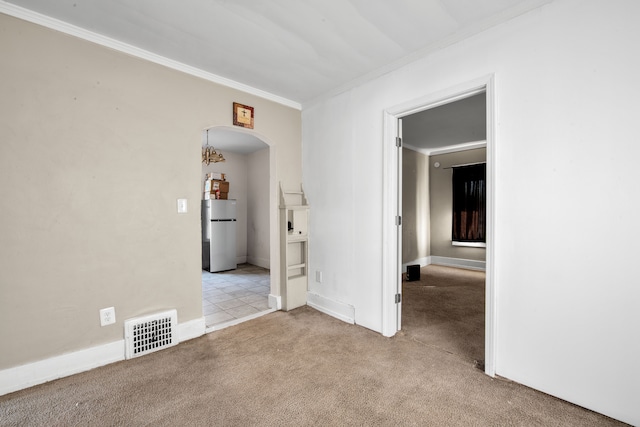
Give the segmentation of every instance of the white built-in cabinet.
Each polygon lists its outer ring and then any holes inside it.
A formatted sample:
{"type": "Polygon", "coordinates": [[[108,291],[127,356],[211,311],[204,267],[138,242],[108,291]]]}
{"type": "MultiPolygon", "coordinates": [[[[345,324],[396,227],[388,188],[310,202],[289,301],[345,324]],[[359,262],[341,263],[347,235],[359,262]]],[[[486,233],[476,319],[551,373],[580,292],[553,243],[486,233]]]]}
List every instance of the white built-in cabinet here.
{"type": "Polygon", "coordinates": [[[309,207],[301,185],[299,190],[291,191],[285,191],[280,183],[280,252],[282,308],[286,311],[305,305],[307,301],[308,275],[308,217],[309,207]]]}

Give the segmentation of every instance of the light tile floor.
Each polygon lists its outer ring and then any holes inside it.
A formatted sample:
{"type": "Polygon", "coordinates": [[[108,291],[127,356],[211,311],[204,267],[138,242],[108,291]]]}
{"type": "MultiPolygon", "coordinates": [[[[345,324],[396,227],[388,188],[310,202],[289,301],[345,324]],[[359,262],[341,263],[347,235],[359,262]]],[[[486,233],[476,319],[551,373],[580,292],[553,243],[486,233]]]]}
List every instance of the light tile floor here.
{"type": "Polygon", "coordinates": [[[217,273],[202,271],[203,312],[207,328],[229,322],[268,310],[268,297],[270,290],[270,279],[269,270],[249,264],[240,264],[236,270],[217,273]]]}

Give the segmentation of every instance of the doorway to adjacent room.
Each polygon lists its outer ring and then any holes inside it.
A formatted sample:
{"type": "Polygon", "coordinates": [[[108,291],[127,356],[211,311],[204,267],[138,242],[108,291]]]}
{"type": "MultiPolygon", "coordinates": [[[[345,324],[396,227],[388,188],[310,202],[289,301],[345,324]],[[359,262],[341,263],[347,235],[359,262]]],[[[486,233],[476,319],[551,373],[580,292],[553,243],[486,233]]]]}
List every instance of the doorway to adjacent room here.
{"type": "Polygon", "coordinates": [[[486,219],[485,215],[486,179],[483,175],[486,162],[486,92],[482,92],[419,112],[402,118],[402,180],[402,268],[403,274],[401,326],[404,334],[431,346],[455,355],[480,367],[484,366],[485,250],[486,219]],[[474,180],[457,183],[472,172],[478,175],[474,180]]]}
{"type": "Polygon", "coordinates": [[[493,157],[495,152],[493,137],[494,108],[493,101],[493,75],[472,81],[390,108],[384,112],[384,166],[385,172],[383,212],[384,218],[383,233],[386,244],[383,256],[383,335],[392,336],[402,328],[403,297],[402,293],[403,261],[402,257],[403,239],[402,230],[406,223],[403,214],[402,183],[402,155],[403,119],[414,114],[465,99],[480,94],[485,94],[486,114],[484,118],[486,125],[486,184],[487,188],[486,209],[486,264],[485,277],[483,314],[484,320],[484,358],[477,361],[484,364],[484,372],[491,376],[495,375],[495,311],[493,267],[494,201],[493,157]]]}
{"type": "MultiPolygon", "coordinates": [[[[203,147],[207,144],[224,157],[224,161],[202,163],[201,189],[202,199],[220,197],[210,193],[210,188],[205,188],[205,177],[209,174],[214,174],[216,178],[222,178],[228,187],[228,193],[222,196],[236,201],[236,269],[212,272],[202,269],[202,306],[207,332],[230,326],[257,317],[275,310],[269,307],[269,296],[278,290],[272,291],[272,239],[278,235],[273,232],[274,186],[272,169],[274,161],[274,148],[252,132],[226,127],[213,127],[203,132],[203,147]]],[[[211,239],[212,248],[216,240],[211,239]]]]}

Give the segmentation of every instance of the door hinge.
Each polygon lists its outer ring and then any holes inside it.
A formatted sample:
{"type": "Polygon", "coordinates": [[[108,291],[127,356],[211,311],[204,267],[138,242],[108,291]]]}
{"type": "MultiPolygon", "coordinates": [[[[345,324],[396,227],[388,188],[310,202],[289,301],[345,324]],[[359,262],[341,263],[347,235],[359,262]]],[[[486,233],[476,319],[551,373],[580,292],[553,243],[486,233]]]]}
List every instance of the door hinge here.
{"type": "Polygon", "coordinates": [[[401,216],[397,215],[399,216],[396,216],[396,226],[398,226],[402,225],[402,220],[401,216]]]}
{"type": "Polygon", "coordinates": [[[400,137],[396,137],[396,147],[401,148],[402,146],[402,138],[400,137]]]}
{"type": "Polygon", "coordinates": [[[402,297],[400,293],[396,293],[398,294],[395,294],[395,302],[396,304],[401,303],[402,299],[402,297]]]}

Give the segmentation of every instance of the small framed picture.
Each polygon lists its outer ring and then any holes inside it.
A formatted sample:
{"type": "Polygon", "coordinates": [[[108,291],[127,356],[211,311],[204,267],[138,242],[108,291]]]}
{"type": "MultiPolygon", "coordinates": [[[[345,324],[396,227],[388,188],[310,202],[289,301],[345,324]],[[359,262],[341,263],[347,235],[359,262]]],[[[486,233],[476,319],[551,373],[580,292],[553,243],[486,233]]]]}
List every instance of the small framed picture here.
{"type": "Polygon", "coordinates": [[[239,126],[251,129],[255,128],[254,127],[254,108],[250,106],[245,105],[234,102],[233,105],[233,124],[239,126]]]}

